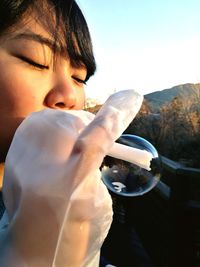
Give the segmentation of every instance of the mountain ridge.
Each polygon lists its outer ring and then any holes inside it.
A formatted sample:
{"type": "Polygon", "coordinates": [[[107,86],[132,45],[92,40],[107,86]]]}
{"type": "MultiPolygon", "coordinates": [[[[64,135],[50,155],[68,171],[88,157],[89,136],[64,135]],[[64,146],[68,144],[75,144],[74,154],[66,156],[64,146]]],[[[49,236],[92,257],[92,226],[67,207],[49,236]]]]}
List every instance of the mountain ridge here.
{"type": "Polygon", "coordinates": [[[157,91],[144,95],[144,97],[145,99],[153,110],[154,111],[158,111],[166,104],[167,104],[172,101],[175,97],[179,97],[184,100],[189,99],[187,98],[195,99],[196,96],[200,97],[200,83],[195,83],[197,84],[191,83],[185,83],[187,84],[182,84],[174,86],[170,88],[157,91]]]}

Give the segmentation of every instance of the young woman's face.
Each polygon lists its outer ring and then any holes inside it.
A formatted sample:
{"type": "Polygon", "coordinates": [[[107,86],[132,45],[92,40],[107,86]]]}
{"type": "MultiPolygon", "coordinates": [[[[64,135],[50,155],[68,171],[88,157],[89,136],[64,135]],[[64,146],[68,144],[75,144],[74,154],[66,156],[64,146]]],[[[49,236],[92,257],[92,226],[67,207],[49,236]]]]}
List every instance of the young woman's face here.
{"type": "Polygon", "coordinates": [[[53,60],[52,44],[53,40],[45,29],[33,19],[23,24],[19,23],[9,34],[0,37],[0,160],[3,161],[12,140],[15,130],[26,116],[32,112],[41,110],[45,108],[62,109],[82,109],[84,104],[85,95],[84,94],[84,82],[87,72],[85,68],[75,68],[71,66],[69,60],[59,53],[56,53],[56,61],[53,60]]]}

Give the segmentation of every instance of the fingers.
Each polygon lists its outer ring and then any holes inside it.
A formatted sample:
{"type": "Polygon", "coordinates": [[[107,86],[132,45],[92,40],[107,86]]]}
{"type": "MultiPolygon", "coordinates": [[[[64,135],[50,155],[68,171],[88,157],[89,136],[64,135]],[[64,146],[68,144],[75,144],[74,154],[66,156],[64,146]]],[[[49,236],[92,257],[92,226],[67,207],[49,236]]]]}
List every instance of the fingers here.
{"type": "Polygon", "coordinates": [[[90,124],[84,129],[78,138],[74,146],[73,151],[73,155],[77,157],[79,167],[77,173],[78,180],[80,179],[81,175],[88,172],[88,170],[94,171],[95,169],[99,168],[105,155],[107,154],[114,141],[120,136],[134,118],[138,112],[141,106],[143,99],[143,97],[133,90],[125,90],[110,96],[110,97],[102,107],[90,124]]]}
{"type": "Polygon", "coordinates": [[[112,140],[115,140],[120,137],[120,136],[130,123],[135,117],[140,109],[141,106],[143,101],[143,96],[138,93],[134,90],[123,90],[125,91],[120,91],[110,96],[106,102],[102,107],[97,114],[95,118],[95,120],[100,120],[102,125],[106,130],[110,136],[112,140]]]}
{"type": "Polygon", "coordinates": [[[78,146],[88,149],[95,152],[97,148],[99,151],[106,152],[108,148],[123,132],[134,118],[138,112],[142,104],[143,96],[139,94],[133,90],[124,90],[110,96],[106,102],[99,111],[92,122],[85,128],[79,137],[77,142],[78,146]]]}

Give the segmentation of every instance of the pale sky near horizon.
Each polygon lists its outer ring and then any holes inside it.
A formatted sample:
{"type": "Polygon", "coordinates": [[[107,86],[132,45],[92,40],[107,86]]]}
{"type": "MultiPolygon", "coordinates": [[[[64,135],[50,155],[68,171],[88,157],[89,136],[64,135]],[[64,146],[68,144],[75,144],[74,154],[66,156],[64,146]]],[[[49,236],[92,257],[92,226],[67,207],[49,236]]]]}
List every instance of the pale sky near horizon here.
{"type": "Polygon", "coordinates": [[[116,90],[135,89],[142,94],[146,94],[155,91],[161,90],[172,87],[179,84],[200,82],[200,0],[90,0],[76,0],[85,15],[91,33],[97,64],[97,72],[89,81],[86,87],[87,96],[98,99],[106,99],[109,94],[116,90]]]}

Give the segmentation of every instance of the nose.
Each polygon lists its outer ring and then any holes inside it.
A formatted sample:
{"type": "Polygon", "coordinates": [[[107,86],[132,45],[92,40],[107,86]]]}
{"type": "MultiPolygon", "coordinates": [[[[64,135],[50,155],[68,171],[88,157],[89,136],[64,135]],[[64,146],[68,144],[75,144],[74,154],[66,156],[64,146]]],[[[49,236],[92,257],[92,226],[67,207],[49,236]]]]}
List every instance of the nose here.
{"type": "Polygon", "coordinates": [[[45,105],[50,108],[57,109],[66,109],[68,110],[73,109],[76,107],[77,99],[77,95],[74,87],[72,83],[73,82],[67,81],[66,76],[65,79],[66,80],[58,82],[51,90],[50,90],[45,99],[45,105]]]}

